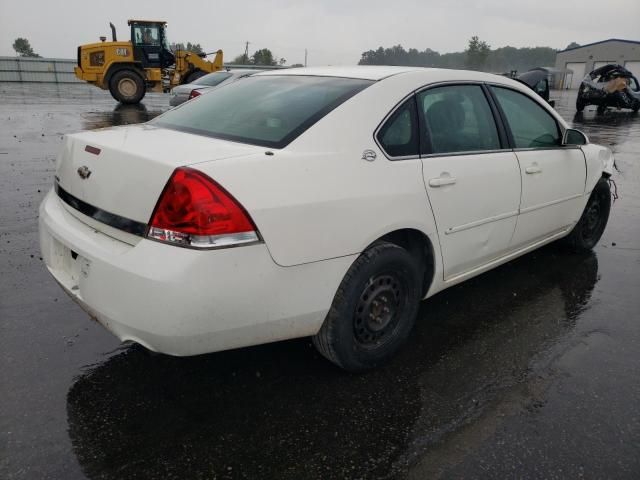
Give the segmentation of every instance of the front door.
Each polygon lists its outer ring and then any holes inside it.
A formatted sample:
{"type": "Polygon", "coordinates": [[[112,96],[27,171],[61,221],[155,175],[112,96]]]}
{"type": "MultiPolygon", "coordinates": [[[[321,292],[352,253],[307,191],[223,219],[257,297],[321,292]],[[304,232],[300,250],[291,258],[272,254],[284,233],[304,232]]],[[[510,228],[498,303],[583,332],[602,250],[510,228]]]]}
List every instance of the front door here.
{"type": "Polygon", "coordinates": [[[446,85],[427,89],[417,94],[418,111],[421,119],[423,177],[435,219],[443,258],[444,280],[449,280],[483,265],[506,254],[516,225],[521,192],[519,167],[515,155],[508,147],[504,133],[500,133],[495,118],[498,113],[491,108],[482,85],[446,85]]]}
{"type": "Polygon", "coordinates": [[[517,228],[512,241],[512,246],[516,248],[529,244],[567,229],[579,219],[582,209],[586,178],[586,166],[584,154],[578,146],[561,146],[561,130],[555,118],[541,105],[527,95],[505,87],[490,87],[503,112],[520,166],[522,183],[522,197],[517,228]]]}
{"type": "Polygon", "coordinates": [[[162,55],[161,29],[160,25],[150,24],[133,24],[131,28],[132,42],[133,45],[134,59],[142,63],[143,68],[161,68],[162,64],[161,53],[162,55]]]}

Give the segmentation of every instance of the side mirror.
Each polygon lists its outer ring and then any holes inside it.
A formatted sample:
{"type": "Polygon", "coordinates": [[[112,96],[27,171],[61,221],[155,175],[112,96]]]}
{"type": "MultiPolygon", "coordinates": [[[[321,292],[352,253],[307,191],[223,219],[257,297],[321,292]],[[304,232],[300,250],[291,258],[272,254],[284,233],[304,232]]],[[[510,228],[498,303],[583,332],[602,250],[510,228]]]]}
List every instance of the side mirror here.
{"type": "Polygon", "coordinates": [[[565,130],[562,141],[562,145],[585,145],[589,143],[587,138],[585,134],[578,130],[569,128],[565,130]]]}

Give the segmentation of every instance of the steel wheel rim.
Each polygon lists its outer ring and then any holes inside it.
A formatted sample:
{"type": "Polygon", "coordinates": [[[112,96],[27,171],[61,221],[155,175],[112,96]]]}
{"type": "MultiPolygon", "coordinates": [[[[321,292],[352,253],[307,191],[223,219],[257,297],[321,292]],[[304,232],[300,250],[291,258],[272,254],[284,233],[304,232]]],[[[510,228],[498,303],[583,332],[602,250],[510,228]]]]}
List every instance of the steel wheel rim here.
{"type": "Polygon", "coordinates": [[[131,97],[135,95],[137,88],[135,81],[130,78],[122,78],[118,83],[118,89],[123,95],[127,97],[131,97]]]}
{"type": "Polygon", "coordinates": [[[363,348],[374,348],[386,343],[391,339],[398,326],[400,318],[407,303],[406,296],[406,287],[403,281],[390,272],[372,277],[367,283],[356,303],[353,323],[356,342],[363,348]]]}

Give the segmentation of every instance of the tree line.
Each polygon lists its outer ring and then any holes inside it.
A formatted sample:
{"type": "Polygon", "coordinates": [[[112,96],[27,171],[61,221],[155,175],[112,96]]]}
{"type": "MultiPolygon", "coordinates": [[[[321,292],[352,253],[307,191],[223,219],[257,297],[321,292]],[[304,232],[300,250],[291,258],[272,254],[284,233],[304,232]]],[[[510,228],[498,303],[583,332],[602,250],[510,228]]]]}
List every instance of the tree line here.
{"type": "Polygon", "coordinates": [[[549,47],[529,47],[517,48],[509,46],[493,49],[485,42],[474,36],[469,41],[466,51],[441,54],[429,48],[422,51],[414,48],[406,50],[400,44],[389,48],[380,47],[376,50],[370,50],[362,53],[359,65],[387,65],[466,69],[495,72],[525,71],[535,67],[555,65],[556,50],[549,47]]]}
{"type": "MultiPolygon", "coordinates": [[[[277,58],[269,48],[263,48],[255,51],[252,55],[244,54],[238,55],[231,60],[230,64],[249,65],[272,66],[280,65],[281,66],[286,64],[286,60],[283,58],[277,58]]],[[[203,49],[199,43],[195,43],[187,42],[186,44],[180,43],[175,43],[171,44],[172,51],[181,50],[191,51],[197,53],[205,53],[203,49]]]]}
{"type": "MultiPolygon", "coordinates": [[[[495,72],[525,71],[538,66],[549,66],[555,63],[556,50],[549,47],[529,47],[517,48],[509,46],[492,49],[487,42],[480,40],[476,35],[469,39],[467,48],[462,52],[446,53],[442,54],[429,48],[422,51],[415,48],[405,49],[401,44],[386,48],[380,47],[375,50],[370,50],[362,53],[359,65],[389,65],[468,69],[495,72]]],[[[276,66],[286,64],[286,60],[275,56],[269,48],[262,48],[249,55],[242,54],[235,57],[230,63],[236,64],[276,66]]],[[[14,40],[13,48],[19,56],[28,57],[40,57],[34,52],[27,38],[18,38],[14,40]]],[[[204,54],[204,50],[199,43],[174,43],[169,47],[173,50],[185,50],[204,54]]],[[[573,48],[580,46],[572,41],[566,48],[573,48]]],[[[296,64],[291,67],[303,66],[296,64]]]]}
{"type": "MultiPolygon", "coordinates": [[[[273,54],[271,50],[267,48],[263,48],[255,51],[252,55],[248,55],[242,54],[237,56],[232,60],[231,64],[239,64],[268,66],[285,65],[287,61],[283,58],[278,58],[273,54]]],[[[13,44],[13,48],[17,55],[23,57],[40,57],[32,48],[28,39],[24,38],[16,38],[13,44]]],[[[204,54],[205,52],[201,45],[197,43],[188,42],[184,43],[171,43],[170,46],[171,51],[184,50],[193,52],[199,54],[204,54]]],[[[302,66],[300,63],[291,66],[302,66]]]]}

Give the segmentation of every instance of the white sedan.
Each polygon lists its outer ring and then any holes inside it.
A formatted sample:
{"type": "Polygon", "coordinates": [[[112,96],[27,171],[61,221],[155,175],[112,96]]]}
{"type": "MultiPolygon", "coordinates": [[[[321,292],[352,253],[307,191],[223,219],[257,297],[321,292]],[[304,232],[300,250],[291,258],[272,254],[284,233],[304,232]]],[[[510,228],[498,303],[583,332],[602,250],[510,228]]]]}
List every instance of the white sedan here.
{"type": "Polygon", "coordinates": [[[56,164],[55,185],[40,207],[40,242],[46,265],[57,281],[89,314],[123,341],[134,341],[154,351],[175,355],[192,355],[310,335],[323,356],[350,372],[365,370],[387,362],[411,333],[420,300],[560,238],[576,249],[590,249],[597,243],[606,225],[611,201],[608,180],[614,162],[610,149],[590,143],[582,133],[568,128],[562,118],[528,87],[507,78],[478,72],[397,67],[339,67],[268,71],[205,94],[145,124],[68,135],[56,164]]]}

